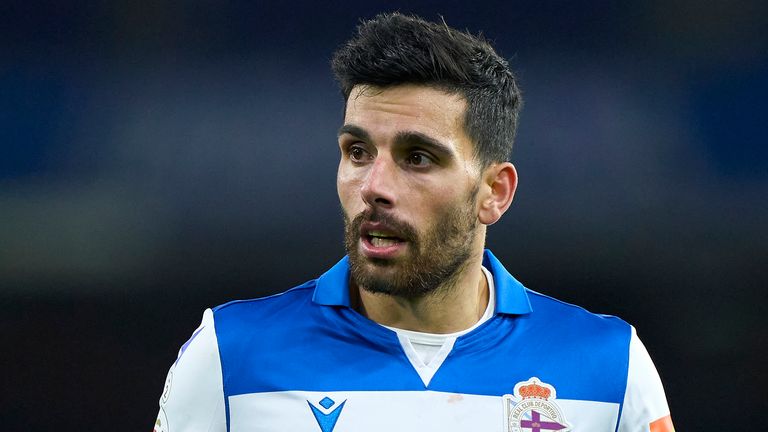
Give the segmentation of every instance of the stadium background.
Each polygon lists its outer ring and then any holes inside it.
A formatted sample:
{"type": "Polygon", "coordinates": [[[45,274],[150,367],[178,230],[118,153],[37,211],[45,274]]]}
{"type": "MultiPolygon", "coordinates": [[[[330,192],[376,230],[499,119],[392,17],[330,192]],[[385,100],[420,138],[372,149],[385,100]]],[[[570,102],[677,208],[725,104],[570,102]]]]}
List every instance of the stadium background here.
{"type": "Polygon", "coordinates": [[[343,255],[340,215],[335,193],[336,133],[343,107],[328,67],[329,56],[352,32],[358,18],[396,9],[436,19],[440,12],[451,26],[484,32],[518,71],[526,102],[514,156],[522,180],[515,203],[502,222],[490,228],[489,245],[515,275],[530,287],[599,312],[617,314],[636,326],[660,369],[678,431],[760,430],[768,413],[765,320],[768,223],[768,132],[768,2],[704,2],[689,0],[543,2],[527,0],[469,5],[461,1],[402,2],[297,2],[195,1],[183,6],[164,0],[155,2],[97,1],[84,6],[68,2],[4,2],[0,9],[0,273],[2,391],[0,397],[3,431],[151,430],[165,374],[178,349],[198,324],[204,307],[280,291],[316,276],[343,255]]]}

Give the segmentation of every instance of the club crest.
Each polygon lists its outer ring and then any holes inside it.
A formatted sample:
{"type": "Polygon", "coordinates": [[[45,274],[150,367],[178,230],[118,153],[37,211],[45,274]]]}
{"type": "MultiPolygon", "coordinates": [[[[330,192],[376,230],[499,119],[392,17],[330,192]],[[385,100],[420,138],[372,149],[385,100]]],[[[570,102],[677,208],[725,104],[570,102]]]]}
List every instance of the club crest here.
{"type": "Polygon", "coordinates": [[[541,381],[535,376],[526,381],[520,382],[514,387],[514,395],[504,395],[504,409],[507,426],[507,432],[566,432],[571,430],[561,410],[555,402],[556,396],[555,388],[551,385],[541,381]]]}

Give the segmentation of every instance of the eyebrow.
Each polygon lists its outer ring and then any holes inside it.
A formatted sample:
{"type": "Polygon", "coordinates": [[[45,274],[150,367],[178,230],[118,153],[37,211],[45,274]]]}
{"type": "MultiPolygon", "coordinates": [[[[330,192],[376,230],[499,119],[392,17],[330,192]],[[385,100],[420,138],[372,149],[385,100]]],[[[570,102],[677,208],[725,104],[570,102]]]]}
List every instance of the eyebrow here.
{"type": "Polygon", "coordinates": [[[337,136],[340,137],[341,135],[348,134],[352,135],[365,141],[370,141],[370,135],[362,128],[353,124],[344,124],[338,131],[337,136]]]}
{"type": "Polygon", "coordinates": [[[445,157],[453,157],[454,151],[447,145],[438,140],[420,132],[412,131],[403,131],[397,133],[395,137],[395,142],[413,145],[421,147],[430,150],[435,153],[443,155],[445,157]]]}
{"type": "MultiPolygon", "coordinates": [[[[453,157],[454,151],[451,147],[432,137],[423,133],[415,131],[400,131],[395,136],[395,143],[400,144],[407,144],[419,146],[445,156],[453,157]]],[[[371,138],[369,133],[361,127],[353,124],[344,124],[338,131],[338,136],[349,134],[361,139],[361,140],[370,142],[371,138]]]]}

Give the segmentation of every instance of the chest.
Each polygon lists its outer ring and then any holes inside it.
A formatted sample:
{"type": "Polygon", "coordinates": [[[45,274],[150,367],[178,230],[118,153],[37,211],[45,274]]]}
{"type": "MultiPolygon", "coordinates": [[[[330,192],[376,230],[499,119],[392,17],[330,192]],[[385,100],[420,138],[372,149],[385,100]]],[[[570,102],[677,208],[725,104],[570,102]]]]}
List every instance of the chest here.
{"type": "Polygon", "coordinates": [[[619,404],[577,400],[547,400],[519,399],[514,396],[503,397],[430,391],[343,391],[323,392],[283,391],[232,396],[228,398],[230,431],[358,432],[427,431],[548,432],[553,431],[590,432],[615,431],[619,404]]]}

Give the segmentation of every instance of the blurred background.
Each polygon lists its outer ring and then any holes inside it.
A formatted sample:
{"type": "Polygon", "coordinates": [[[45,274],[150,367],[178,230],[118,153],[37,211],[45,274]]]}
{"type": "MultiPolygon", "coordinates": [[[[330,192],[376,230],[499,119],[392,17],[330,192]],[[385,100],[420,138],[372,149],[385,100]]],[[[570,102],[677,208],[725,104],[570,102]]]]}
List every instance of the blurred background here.
{"type": "Polygon", "coordinates": [[[489,245],[512,273],[531,288],[599,312],[618,315],[636,326],[660,371],[679,431],[758,430],[768,410],[766,319],[768,253],[768,3],[761,1],[706,2],[687,0],[616,2],[603,1],[407,2],[310,2],[198,1],[183,3],[161,1],[3,2],[0,9],[0,356],[4,369],[0,383],[3,431],[152,430],[166,371],[206,309],[229,300],[276,293],[315,277],[343,256],[341,217],[335,191],[336,137],[344,106],[327,64],[334,49],[352,35],[359,18],[394,10],[417,13],[490,38],[518,73],[526,101],[513,159],[522,177],[515,203],[502,221],[490,229],[489,245]]]}

